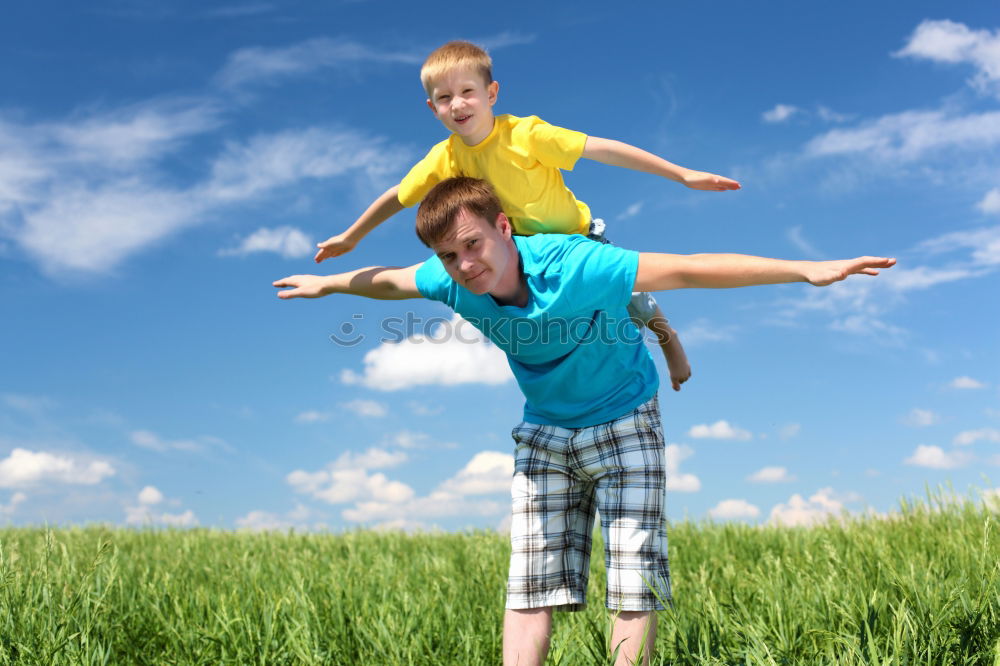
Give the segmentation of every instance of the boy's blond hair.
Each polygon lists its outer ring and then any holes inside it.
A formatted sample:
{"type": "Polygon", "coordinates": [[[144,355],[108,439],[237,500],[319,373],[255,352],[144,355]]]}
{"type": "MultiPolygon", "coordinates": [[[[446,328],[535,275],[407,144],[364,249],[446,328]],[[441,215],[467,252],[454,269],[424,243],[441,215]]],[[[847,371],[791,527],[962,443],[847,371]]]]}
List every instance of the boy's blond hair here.
{"type": "Polygon", "coordinates": [[[490,57],[484,49],[468,41],[456,40],[447,43],[433,51],[426,59],[421,69],[421,81],[429,97],[434,80],[446,72],[456,69],[463,68],[472,70],[481,75],[486,86],[492,83],[492,62],[490,57]]]}

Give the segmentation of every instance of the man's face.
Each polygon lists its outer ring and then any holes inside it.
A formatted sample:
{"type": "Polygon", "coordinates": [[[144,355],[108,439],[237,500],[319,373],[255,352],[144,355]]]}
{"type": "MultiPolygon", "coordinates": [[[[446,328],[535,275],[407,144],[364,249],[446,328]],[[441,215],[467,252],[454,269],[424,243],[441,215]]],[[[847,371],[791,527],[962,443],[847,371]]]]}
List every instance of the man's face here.
{"type": "Polygon", "coordinates": [[[472,293],[500,295],[506,292],[511,285],[519,285],[516,251],[511,242],[511,229],[507,218],[501,214],[496,225],[463,209],[459,214],[448,234],[440,241],[432,245],[432,249],[442,262],[449,276],[472,293]]]}
{"type": "Polygon", "coordinates": [[[475,145],[483,141],[492,130],[494,117],[491,108],[497,99],[498,83],[495,81],[487,85],[480,74],[474,71],[460,69],[446,72],[432,82],[430,91],[431,97],[426,101],[429,107],[448,130],[456,134],[468,145],[475,145]]]}

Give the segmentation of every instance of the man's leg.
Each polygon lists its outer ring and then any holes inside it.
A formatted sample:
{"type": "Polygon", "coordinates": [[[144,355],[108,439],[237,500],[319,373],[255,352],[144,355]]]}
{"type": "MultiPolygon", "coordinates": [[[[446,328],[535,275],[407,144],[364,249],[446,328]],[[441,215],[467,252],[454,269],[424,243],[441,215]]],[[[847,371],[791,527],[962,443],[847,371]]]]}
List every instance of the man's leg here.
{"type": "Polygon", "coordinates": [[[505,613],[503,633],[503,666],[542,666],[549,650],[552,620],[552,607],[545,608],[518,610],[507,609],[505,613]]]}
{"type": "Polygon", "coordinates": [[[638,663],[637,658],[641,649],[642,657],[641,666],[648,666],[653,651],[656,633],[657,621],[657,614],[652,611],[623,611],[614,615],[611,647],[618,650],[618,655],[615,662],[616,666],[631,666],[638,663]]]}

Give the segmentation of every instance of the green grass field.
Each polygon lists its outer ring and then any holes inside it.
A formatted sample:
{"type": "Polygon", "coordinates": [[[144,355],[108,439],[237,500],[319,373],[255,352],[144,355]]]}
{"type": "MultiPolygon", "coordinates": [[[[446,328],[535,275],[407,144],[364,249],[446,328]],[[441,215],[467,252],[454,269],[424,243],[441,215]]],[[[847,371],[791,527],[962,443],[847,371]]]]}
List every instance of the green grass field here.
{"type": "MultiPolygon", "coordinates": [[[[505,537],[491,533],[424,535],[360,532],[337,535],[247,533],[210,530],[136,530],[92,527],[59,529],[0,529],[0,664],[498,664],[508,546],[505,537]]],[[[655,664],[1000,664],[1000,545],[995,514],[975,503],[907,504],[895,519],[860,519],[811,528],[762,528],[740,525],[676,524],[670,532],[675,608],[661,614],[655,664]]],[[[603,557],[594,559],[588,611],[556,616],[549,664],[604,664],[609,629],[603,605],[603,557]]]]}

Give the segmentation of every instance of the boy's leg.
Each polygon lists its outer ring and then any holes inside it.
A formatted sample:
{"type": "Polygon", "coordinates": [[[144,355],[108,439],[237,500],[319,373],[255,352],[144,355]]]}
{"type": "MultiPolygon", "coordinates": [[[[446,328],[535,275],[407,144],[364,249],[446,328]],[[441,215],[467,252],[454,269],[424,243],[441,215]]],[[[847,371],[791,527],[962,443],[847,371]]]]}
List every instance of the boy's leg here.
{"type": "Polygon", "coordinates": [[[641,666],[648,666],[654,647],[657,623],[657,614],[652,611],[624,611],[614,615],[611,646],[613,650],[617,649],[618,653],[615,666],[629,666],[640,663],[636,659],[641,650],[642,657],[641,666]]]}
{"type": "Polygon", "coordinates": [[[545,608],[518,610],[509,609],[505,610],[503,633],[503,666],[542,666],[548,653],[552,619],[552,607],[545,608]]]}

